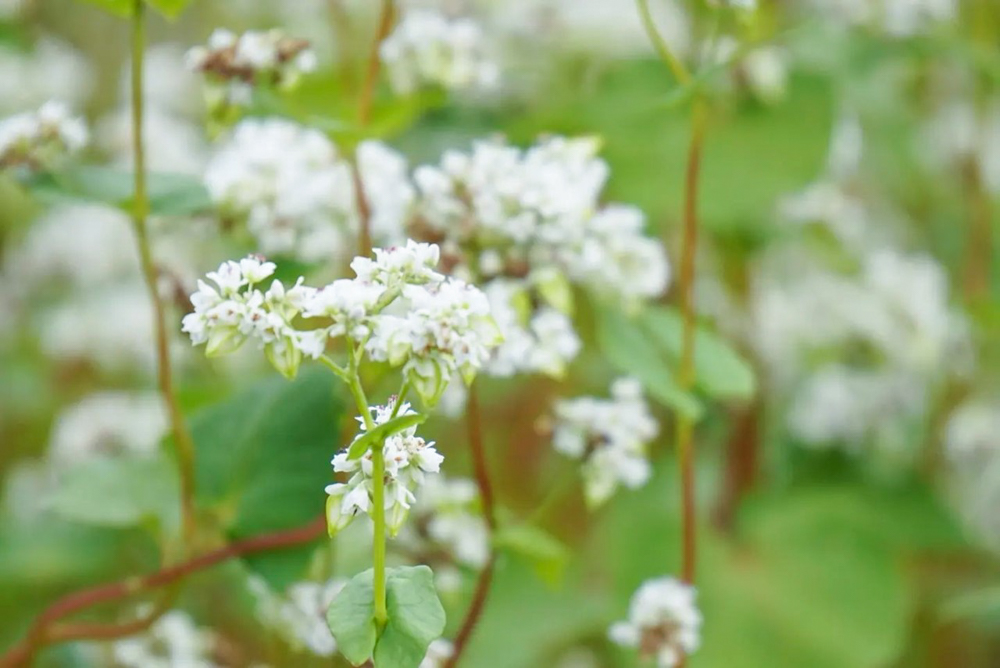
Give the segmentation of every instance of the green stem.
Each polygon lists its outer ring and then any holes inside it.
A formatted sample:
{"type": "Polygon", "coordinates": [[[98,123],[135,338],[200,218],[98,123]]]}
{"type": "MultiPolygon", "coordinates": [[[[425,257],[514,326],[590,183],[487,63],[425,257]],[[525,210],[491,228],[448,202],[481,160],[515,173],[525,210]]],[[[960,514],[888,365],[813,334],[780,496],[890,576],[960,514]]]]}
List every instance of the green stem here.
{"type": "Polygon", "coordinates": [[[691,76],[681,61],[674,55],[666,41],[657,29],[649,7],[649,0],[637,0],[638,7],[644,28],[660,57],[672,72],[680,85],[685,86],[691,83],[691,76]]]}
{"type": "MultiPolygon", "coordinates": [[[[388,618],[386,603],[386,530],[385,507],[385,464],[382,444],[377,444],[372,447],[372,509],[371,514],[374,525],[373,548],[373,580],[375,621],[380,628],[384,626],[388,618]]],[[[364,422],[367,431],[372,431],[376,426],[372,417],[369,404],[360,381],[358,370],[361,347],[351,352],[348,373],[348,386],[364,422]]]]}
{"type": "Polygon", "coordinates": [[[149,212],[143,132],[144,99],[143,94],[143,65],[145,41],[145,1],[135,0],[132,24],[131,57],[131,91],[134,182],[133,221],[144,279],[153,307],[157,362],[158,387],[167,408],[174,443],[176,448],[181,482],[181,498],[185,545],[190,547],[194,538],[195,529],[194,504],[194,444],[178,403],[173,382],[164,304],[159,292],[157,283],[158,275],[152,254],[147,221],[149,212]]]}

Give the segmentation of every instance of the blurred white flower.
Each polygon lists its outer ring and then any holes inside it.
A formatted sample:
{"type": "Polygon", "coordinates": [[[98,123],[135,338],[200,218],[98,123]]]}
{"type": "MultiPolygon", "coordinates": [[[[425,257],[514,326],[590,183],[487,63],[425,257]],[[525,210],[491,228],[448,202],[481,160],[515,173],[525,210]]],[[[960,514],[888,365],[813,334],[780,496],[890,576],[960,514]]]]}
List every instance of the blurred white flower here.
{"type": "Polygon", "coordinates": [[[256,239],[261,252],[269,254],[286,254],[305,261],[331,260],[343,254],[349,243],[355,212],[355,186],[350,165],[338,155],[336,147],[321,132],[278,118],[244,120],[238,124],[210,161],[205,171],[205,183],[223,218],[245,221],[250,232],[256,239]]]}
{"type": "Polygon", "coordinates": [[[323,583],[304,581],[291,584],[282,595],[275,593],[261,578],[250,579],[249,586],[256,599],[256,614],[262,623],[277,630],[296,647],[305,649],[318,656],[331,657],[337,652],[337,645],[326,620],[326,612],[333,600],[346,584],[347,580],[335,578],[323,583]]]}
{"type": "Polygon", "coordinates": [[[406,546],[411,553],[418,554],[432,553],[436,550],[443,550],[455,563],[475,569],[481,569],[489,559],[490,547],[488,529],[481,512],[478,488],[473,480],[462,478],[447,478],[441,474],[426,479],[420,494],[412,509],[413,521],[398,535],[398,542],[406,546]]]}
{"type": "Polygon", "coordinates": [[[73,107],[81,107],[92,90],[94,77],[90,65],[80,53],[68,44],[50,37],[42,37],[29,52],[23,52],[14,45],[0,45],[0,89],[5,92],[0,98],[0,113],[10,113],[40,106],[49,100],[58,99],[73,107]]]}
{"type": "Polygon", "coordinates": [[[452,643],[445,639],[436,639],[429,646],[425,657],[420,664],[418,668],[443,668],[454,653],[454,648],[452,643]]]}
{"type": "Polygon", "coordinates": [[[170,611],[155,622],[149,630],[140,635],[128,637],[114,642],[111,646],[114,662],[123,668],[216,668],[216,665],[209,657],[213,641],[209,633],[198,628],[186,613],[179,611],[170,611]]]}
{"type": "Polygon", "coordinates": [[[659,668],[671,668],[696,651],[700,643],[700,631],[702,616],[695,603],[696,592],[694,588],[671,577],[663,577],[644,582],[633,596],[630,603],[628,621],[614,623],[609,630],[609,638],[617,644],[638,649],[641,656],[652,659],[659,668]]]}
{"type": "Polygon", "coordinates": [[[611,400],[585,397],[558,401],[554,408],[555,424],[553,435],[553,447],[562,454],[582,461],[586,496],[589,503],[594,506],[604,503],[621,484],[633,489],[644,485],[652,473],[646,452],[647,445],[658,433],[659,427],[643,398],[640,384],[632,378],[620,378],[611,385],[611,400]]]}
{"type": "Polygon", "coordinates": [[[439,86],[447,90],[489,89],[498,85],[499,69],[487,53],[487,38],[477,23],[468,18],[452,19],[433,11],[414,9],[405,12],[398,24],[380,45],[379,54],[386,67],[391,83],[396,91],[403,94],[411,93],[424,86],[439,86]]]}
{"type": "Polygon", "coordinates": [[[946,425],[944,437],[946,452],[950,461],[959,468],[973,474],[978,474],[987,469],[1000,465],[1000,401],[989,402],[983,399],[967,401],[955,410],[946,425]]]}
{"type": "MultiPolygon", "coordinates": [[[[159,107],[151,107],[145,110],[143,121],[143,134],[147,168],[154,172],[181,173],[202,176],[208,157],[208,149],[201,130],[197,125],[159,107]]],[[[96,133],[98,145],[109,153],[116,165],[130,169],[133,161],[131,108],[122,107],[104,116],[99,122],[96,133]]]]}
{"type": "Polygon", "coordinates": [[[65,164],[69,157],[81,150],[87,143],[89,135],[87,127],[82,119],[71,115],[68,109],[62,103],[51,101],[41,106],[37,111],[18,114],[0,120],[0,170],[16,168],[32,171],[43,171],[55,169],[65,164]]]}
{"type": "Polygon", "coordinates": [[[155,393],[135,393],[119,391],[106,391],[90,395],[61,412],[54,423],[50,437],[48,456],[54,467],[65,470],[100,455],[148,458],[157,454],[161,439],[167,431],[167,418],[161,398],[155,393]]]}

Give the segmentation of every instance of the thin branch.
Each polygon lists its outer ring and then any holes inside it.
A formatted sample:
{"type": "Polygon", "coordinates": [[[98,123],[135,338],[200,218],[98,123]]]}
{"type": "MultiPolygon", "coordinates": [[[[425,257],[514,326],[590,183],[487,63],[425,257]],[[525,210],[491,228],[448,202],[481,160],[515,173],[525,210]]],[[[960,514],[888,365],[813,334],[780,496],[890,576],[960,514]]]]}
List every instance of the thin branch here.
{"type": "MultiPolygon", "coordinates": [[[[358,125],[362,130],[370,124],[374,94],[381,68],[380,45],[387,36],[393,24],[395,13],[395,0],[382,0],[381,10],[376,34],[369,55],[367,69],[360,96],[358,110],[358,125]]],[[[371,210],[364,188],[356,155],[353,167],[356,197],[358,205],[360,222],[359,239],[359,254],[363,256],[371,255],[372,244],[370,218],[371,210]]]]}
{"type": "Polygon", "coordinates": [[[963,170],[963,178],[969,218],[969,229],[966,240],[964,294],[967,301],[972,303],[989,296],[994,243],[992,225],[992,209],[990,197],[983,185],[982,178],[977,165],[969,163],[963,170]]]}
{"type": "MultiPolygon", "coordinates": [[[[8,650],[0,659],[0,668],[10,668],[28,664],[36,652],[44,645],[68,639],[56,634],[52,628],[55,623],[70,615],[100,604],[124,598],[172,584],[192,574],[233,558],[257,553],[291,548],[315,540],[324,534],[326,526],[325,514],[305,525],[297,528],[265,534],[236,542],[177,565],[166,567],[151,574],[81,590],[65,596],[52,604],[36,618],[22,642],[8,650]]],[[[67,635],[66,627],[64,627],[62,634],[67,635]]]]}
{"type": "MultiPolygon", "coordinates": [[[[475,475],[480,494],[483,511],[489,532],[491,544],[496,527],[496,518],[492,485],[489,476],[482,435],[480,407],[477,387],[474,383],[470,388],[466,410],[466,415],[469,439],[475,475]]],[[[454,668],[460,660],[480,618],[492,583],[496,556],[495,549],[491,548],[490,556],[487,563],[479,574],[474,594],[459,631],[455,637],[452,655],[445,664],[445,668],[454,668]]]]}
{"type": "Polygon", "coordinates": [[[143,93],[143,63],[145,39],[145,1],[135,0],[132,22],[131,91],[134,186],[133,221],[144,279],[149,296],[153,306],[158,386],[167,409],[172,434],[177,453],[181,485],[181,497],[185,544],[191,545],[195,530],[194,504],[194,445],[178,403],[174,387],[164,304],[158,288],[158,274],[152,254],[148,230],[149,203],[146,182],[146,168],[143,135],[144,98],[143,93]]]}
{"type": "Polygon", "coordinates": [[[644,28],[660,57],[670,70],[681,86],[688,86],[693,79],[682,62],[673,53],[666,41],[657,28],[649,6],[649,0],[637,0],[640,15],[644,28]]]}

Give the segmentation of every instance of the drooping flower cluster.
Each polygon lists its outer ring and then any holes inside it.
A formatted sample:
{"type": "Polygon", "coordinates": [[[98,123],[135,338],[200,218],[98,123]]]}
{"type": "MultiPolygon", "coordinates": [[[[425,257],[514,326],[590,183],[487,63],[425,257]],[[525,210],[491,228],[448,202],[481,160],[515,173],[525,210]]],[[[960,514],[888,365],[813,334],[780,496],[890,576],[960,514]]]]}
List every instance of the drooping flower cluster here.
{"type": "Polygon", "coordinates": [[[282,596],[276,593],[261,579],[250,579],[249,586],[257,601],[256,613],[260,621],[267,626],[275,629],[290,643],[297,648],[303,648],[317,656],[330,657],[336,653],[337,645],[326,621],[326,612],[330,604],[347,582],[342,579],[332,579],[326,582],[301,581],[290,585],[282,596]]]}
{"type": "Polygon", "coordinates": [[[227,29],[216,29],[210,37],[207,46],[194,47],[187,52],[187,63],[192,70],[203,72],[213,86],[209,93],[209,105],[211,109],[221,104],[239,106],[250,105],[254,86],[272,86],[282,88],[293,86],[302,74],[316,70],[317,60],[307,41],[288,37],[279,30],[259,31],[248,31],[239,36],[227,29]]]}
{"type": "Polygon", "coordinates": [[[500,141],[475,142],[471,152],[446,151],[439,166],[420,166],[413,175],[419,191],[412,234],[442,243],[451,271],[483,283],[506,340],[490,372],[505,375],[521,371],[542,371],[557,376],[580,348],[570,317],[572,284],[578,284],[600,294],[623,296],[628,304],[659,295],[667,286],[669,271],[665,253],[658,242],[642,235],[643,216],[636,208],[620,205],[601,206],[600,196],[608,175],[608,166],[596,156],[599,142],[590,138],[547,137],[525,151],[500,141]]]}
{"type": "Polygon", "coordinates": [[[0,121],[0,170],[18,168],[30,171],[39,171],[52,169],[64,163],[67,158],[84,147],[88,138],[87,128],[83,120],[72,116],[67,108],[58,102],[47,102],[36,111],[17,114],[0,121]]]}
{"type": "Polygon", "coordinates": [[[431,10],[415,9],[406,13],[393,31],[380,45],[380,57],[385,64],[394,89],[399,93],[411,93],[425,86],[438,86],[448,90],[490,89],[498,83],[499,69],[489,57],[485,47],[487,40],[478,24],[469,18],[452,19],[431,10]]]}
{"type": "MultiPolygon", "coordinates": [[[[397,534],[416,499],[415,492],[424,482],[426,473],[437,473],[444,458],[435,450],[433,441],[429,442],[416,435],[416,427],[414,426],[387,437],[381,447],[385,462],[385,505],[387,524],[391,535],[397,534]]],[[[347,483],[335,483],[327,486],[327,517],[329,532],[337,532],[349,525],[359,513],[370,513],[373,501],[373,469],[372,452],[369,448],[360,458],[351,459],[346,451],[337,454],[332,461],[334,472],[351,474],[347,483]]],[[[371,412],[376,426],[385,424],[394,416],[414,415],[409,403],[396,404],[398,399],[394,398],[384,406],[374,407],[371,412]]],[[[362,433],[355,438],[361,438],[366,430],[364,418],[359,417],[362,433]]]]}
{"type": "Polygon", "coordinates": [[[646,452],[647,444],[657,435],[659,427],[645,403],[639,382],[630,378],[620,378],[612,384],[610,400],[587,397],[559,401],[555,407],[555,423],[553,435],[553,447],[563,454],[582,461],[586,496],[591,505],[600,505],[611,496],[621,483],[632,489],[642,486],[649,478],[651,471],[646,452]]]}
{"type": "Polygon", "coordinates": [[[700,631],[702,616],[695,603],[696,590],[672,577],[663,577],[644,582],[633,596],[630,603],[628,621],[614,623],[609,630],[609,637],[616,643],[626,647],[637,648],[641,656],[652,659],[659,668],[671,668],[696,651],[700,643],[700,631]]]}
{"type": "Polygon", "coordinates": [[[217,271],[206,275],[215,284],[215,288],[202,280],[198,280],[198,291],[190,297],[195,312],[184,316],[182,330],[188,333],[195,345],[205,344],[208,357],[234,352],[248,339],[253,338],[261,343],[269,360],[283,375],[293,378],[301,361],[304,335],[293,328],[290,322],[301,310],[308,291],[299,282],[288,290],[276,279],[265,293],[254,287],[275,273],[275,265],[258,257],[251,256],[237,262],[231,261],[224,262],[217,271]]]}
{"type": "MultiPolygon", "coordinates": [[[[354,247],[353,238],[359,226],[358,188],[351,166],[339,153],[335,145],[321,132],[280,118],[246,119],[237,125],[209,162],[205,174],[205,184],[223,219],[244,223],[263,253],[287,255],[308,262],[335,260],[343,256],[346,249],[354,247]]],[[[369,209],[372,237],[378,243],[391,244],[403,241],[403,221],[409,213],[415,192],[406,175],[406,162],[399,154],[378,142],[368,141],[361,144],[357,151],[361,189],[369,209]]]]}
{"type": "Polygon", "coordinates": [[[156,621],[150,629],[141,635],[127,637],[112,643],[112,654],[116,665],[126,668],[213,668],[217,666],[209,657],[213,642],[211,634],[198,628],[187,614],[179,611],[171,611],[156,621]]]}

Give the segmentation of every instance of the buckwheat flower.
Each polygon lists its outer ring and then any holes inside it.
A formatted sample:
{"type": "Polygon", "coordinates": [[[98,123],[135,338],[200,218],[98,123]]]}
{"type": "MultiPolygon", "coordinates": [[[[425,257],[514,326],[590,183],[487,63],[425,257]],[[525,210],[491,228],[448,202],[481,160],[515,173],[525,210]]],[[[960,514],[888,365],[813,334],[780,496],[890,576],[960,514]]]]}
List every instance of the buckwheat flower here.
{"type": "Polygon", "coordinates": [[[149,630],[140,635],[128,637],[114,642],[111,646],[112,654],[117,665],[127,668],[215,668],[216,664],[209,658],[213,643],[212,635],[198,628],[186,613],[179,611],[171,611],[164,615],[151,626],[149,630]]]}
{"type": "Polygon", "coordinates": [[[490,89],[498,83],[500,69],[490,59],[486,50],[487,39],[478,24],[468,18],[450,19],[434,11],[415,9],[406,12],[394,30],[380,45],[379,54],[388,72],[393,87],[398,93],[409,94],[424,86],[438,86],[448,90],[490,89]]]}
{"type": "Polygon", "coordinates": [[[996,401],[992,403],[982,399],[976,399],[965,403],[955,410],[946,425],[944,437],[946,452],[950,461],[959,467],[970,472],[980,472],[1000,462],[1000,402],[996,401]]]}
{"type": "Polygon", "coordinates": [[[18,168],[29,171],[40,171],[58,168],[72,155],[84,147],[88,139],[88,130],[83,120],[72,116],[62,103],[50,101],[34,112],[27,112],[0,120],[0,170],[18,168]]]}
{"type": "Polygon", "coordinates": [[[603,504],[621,484],[633,489],[644,485],[651,473],[646,451],[647,444],[658,434],[659,427],[644,401],[639,383],[632,378],[620,378],[612,384],[610,400],[587,397],[558,401],[554,409],[555,423],[553,434],[553,447],[562,454],[582,461],[587,502],[593,506],[603,504]]]}
{"type": "Polygon", "coordinates": [[[40,106],[49,100],[58,99],[73,107],[79,107],[86,101],[93,87],[95,77],[93,69],[86,58],[70,44],[48,36],[42,36],[28,52],[10,40],[0,46],[0,89],[5,93],[0,99],[0,113],[7,114],[40,106]]]}
{"type": "Polygon", "coordinates": [[[291,325],[312,294],[312,290],[302,285],[302,278],[289,290],[276,279],[264,294],[255,287],[273,274],[276,265],[257,256],[251,256],[237,262],[225,261],[216,272],[208,272],[207,277],[216,287],[199,279],[198,290],[190,298],[195,311],[185,316],[182,322],[182,331],[188,333],[194,345],[206,344],[206,353],[209,357],[235,352],[248,339],[256,339],[264,349],[266,357],[279,372],[290,378],[296,375],[305,348],[313,357],[321,353],[321,347],[309,334],[298,331],[291,325]]]}
{"type": "Polygon", "coordinates": [[[409,178],[407,162],[402,155],[380,142],[368,140],[360,143],[356,150],[357,165],[360,182],[369,210],[369,226],[372,239],[376,244],[391,246],[403,243],[406,238],[404,228],[413,208],[416,192],[409,178]]]}
{"type": "Polygon", "coordinates": [[[352,261],[351,266],[360,282],[383,285],[387,291],[401,291],[404,285],[411,284],[437,283],[444,279],[443,275],[435,271],[440,258],[440,249],[436,244],[420,243],[408,238],[405,245],[374,249],[375,258],[357,257],[352,261]]]}
{"type": "Polygon", "coordinates": [[[244,120],[239,123],[208,163],[204,178],[205,184],[223,219],[245,223],[262,253],[287,255],[308,262],[333,259],[354,244],[350,241],[356,221],[355,185],[350,165],[340,157],[335,146],[321,132],[278,118],[244,120]]]}
{"type": "Polygon", "coordinates": [[[90,395],[60,413],[53,426],[49,443],[48,456],[55,468],[64,470],[98,456],[114,456],[138,458],[148,458],[157,454],[160,441],[167,429],[166,413],[160,397],[154,393],[132,393],[120,391],[108,391],[90,395]]]}
{"type": "Polygon", "coordinates": [[[478,488],[473,480],[462,478],[447,478],[442,475],[428,477],[412,510],[413,521],[409,523],[397,538],[411,554],[420,555],[442,553],[448,556],[446,561],[478,570],[484,567],[489,558],[490,548],[488,529],[482,514],[478,488]]]}
{"type": "Polygon", "coordinates": [[[694,588],[671,577],[664,577],[644,582],[631,598],[628,620],[613,624],[608,631],[611,641],[623,646],[638,649],[641,656],[653,660],[659,668],[671,668],[696,651],[700,643],[700,631],[702,616],[695,603],[696,592],[694,588]]]}
{"type": "MultiPolygon", "coordinates": [[[[398,533],[416,499],[416,493],[424,483],[426,474],[439,472],[443,458],[434,447],[434,441],[429,442],[418,436],[414,426],[386,438],[382,446],[385,465],[385,507],[388,527],[392,537],[398,533]]],[[[334,456],[332,463],[334,472],[352,474],[347,483],[337,483],[326,486],[328,531],[332,534],[348,526],[359,513],[369,513],[372,504],[373,484],[372,477],[373,469],[372,454],[370,450],[358,459],[349,459],[346,450],[334,456]]],[[[371,408],[376,426],[389,421],[395,407],[395,397],[388,404],[371,408]]],[[[414,414],[408,402],[399,406],[398,415],[414,414]]],[[[358,418],[362,432],[367,430],[362,418],[358,418]]]]}
{"type": "Polygon", "coordinates": [[[425,657],[420,664],[418,668],[444,668],[447,661],[454,655],[454,647],[452,643],[445,639],[435,639],[429,646],[425,657]]]}
{"type": "Polygon", "coordinates": [[[209,82],[218,88],[211,93],[210,107],[219,104],[245,106],[250,104],[254,86],[271,86],[279,88],[288,88],[295,85],[303,73],[312,72],[316,67],[316,57],[306,41],[285,36],[280,30],[260,31],[250,31],[237,35],[225,29],[216,29],[209,38],[208,45],[195,47],[188,51],[186,58],[189,68],[204,73],[209,82]]]}
{"type": "Polygon", "coordinates": [[[268,627],[274,628],[295,647],[304,649],[320,657],[331,657],[337,652],[337,645],[326,621],[326,612],[333,600],[346,584],[346,580],[337,578],[322,582],[303,581],[291,584],[282,595],[275,592],[262,579],[254,577],[249,582],[249,587],[257,600],[256,613],[259,620],[268,627]]]}

